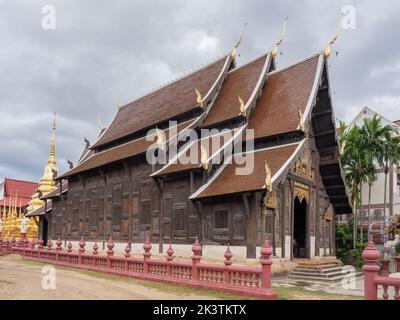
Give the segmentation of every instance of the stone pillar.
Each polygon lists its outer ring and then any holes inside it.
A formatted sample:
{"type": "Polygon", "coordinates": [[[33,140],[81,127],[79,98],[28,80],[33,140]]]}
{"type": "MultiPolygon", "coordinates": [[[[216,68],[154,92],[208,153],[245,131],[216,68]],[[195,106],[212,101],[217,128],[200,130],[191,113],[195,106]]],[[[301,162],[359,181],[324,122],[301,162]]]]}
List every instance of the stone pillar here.
{"type": "Polygon", "coordinates": [[[168,276],[172,276],[172,268],[171,263],[172,265],[174,251],[173,251],[171,242],[170,241],[169,247],[167,251],[167,260],[168,264],[167,267],[167,272],[168,276]]]}
{"type": "Polygon", "coordinates": [[[364,296],[365,300],[377,300],[377,287],[374,280],[380,268],[377,263],[379,256],[379,251],[375,246],[372,240],[369,243],[368,247],[365,248],[362,255],[366,263],[363,265],[364,277],[364,296]]]}

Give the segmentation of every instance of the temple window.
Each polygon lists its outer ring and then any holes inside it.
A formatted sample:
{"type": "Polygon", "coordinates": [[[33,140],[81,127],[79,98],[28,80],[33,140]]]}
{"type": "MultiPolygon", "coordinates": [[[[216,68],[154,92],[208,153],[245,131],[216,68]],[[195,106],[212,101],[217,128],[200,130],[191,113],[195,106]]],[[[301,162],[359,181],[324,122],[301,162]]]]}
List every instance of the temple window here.
{"type": "Polygon", "coordinates": [[[228,221],[228,211],[226,210],[216,210],[214,214],[214,228],[217,229],[228,229],[229,226],[228,221]]]}

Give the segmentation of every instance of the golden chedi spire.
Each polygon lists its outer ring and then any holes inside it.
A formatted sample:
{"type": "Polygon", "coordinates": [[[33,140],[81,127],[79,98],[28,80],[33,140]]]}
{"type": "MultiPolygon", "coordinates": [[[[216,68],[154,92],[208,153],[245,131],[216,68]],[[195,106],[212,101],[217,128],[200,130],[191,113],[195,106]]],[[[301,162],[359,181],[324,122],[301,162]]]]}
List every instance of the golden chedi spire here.
{"type": "Polygon", "coordinates": [[[39,186],[37,190],[38,192],[33,195],[31,200],[28,205],[28,213],[32,212],[42,206],[45,203],[39,198],[51,192],[56,189],[56,185],[55,178],[57,175],[56,152],[55,147],[55,133],[56,127],[55,116],[55,112],[53,118],[52,131],[51,142],[49,155],[47,163],[44,169],[43,175],[39,182],[39,186]]]}

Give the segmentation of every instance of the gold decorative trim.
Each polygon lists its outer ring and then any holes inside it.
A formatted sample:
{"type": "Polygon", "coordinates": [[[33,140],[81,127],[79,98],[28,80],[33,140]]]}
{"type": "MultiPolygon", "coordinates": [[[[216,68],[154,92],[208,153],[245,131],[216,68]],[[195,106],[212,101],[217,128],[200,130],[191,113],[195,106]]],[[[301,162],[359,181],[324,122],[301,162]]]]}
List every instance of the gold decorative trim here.
{"type": "Polygon", "coordinates": [[[308,186],[304,184],[297,182],[295,182],[294,185],[294,196],[299,198],[299,199],[301,203],[304,198],[309,204],[310,200],[310,191],[308,186]]]}

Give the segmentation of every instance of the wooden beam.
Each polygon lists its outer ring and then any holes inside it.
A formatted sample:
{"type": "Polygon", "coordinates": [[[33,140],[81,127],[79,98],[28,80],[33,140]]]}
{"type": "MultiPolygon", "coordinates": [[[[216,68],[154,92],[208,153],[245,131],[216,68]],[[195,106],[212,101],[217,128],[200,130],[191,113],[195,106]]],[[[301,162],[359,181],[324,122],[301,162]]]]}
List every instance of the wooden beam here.
{"type": "Polygon", "coordinates": [[[329,130],[322,131],[320,132],[314,133],[314,136],[317,137],[331,134],[335,133],[335,129],[331,129],[329,130]]]}

